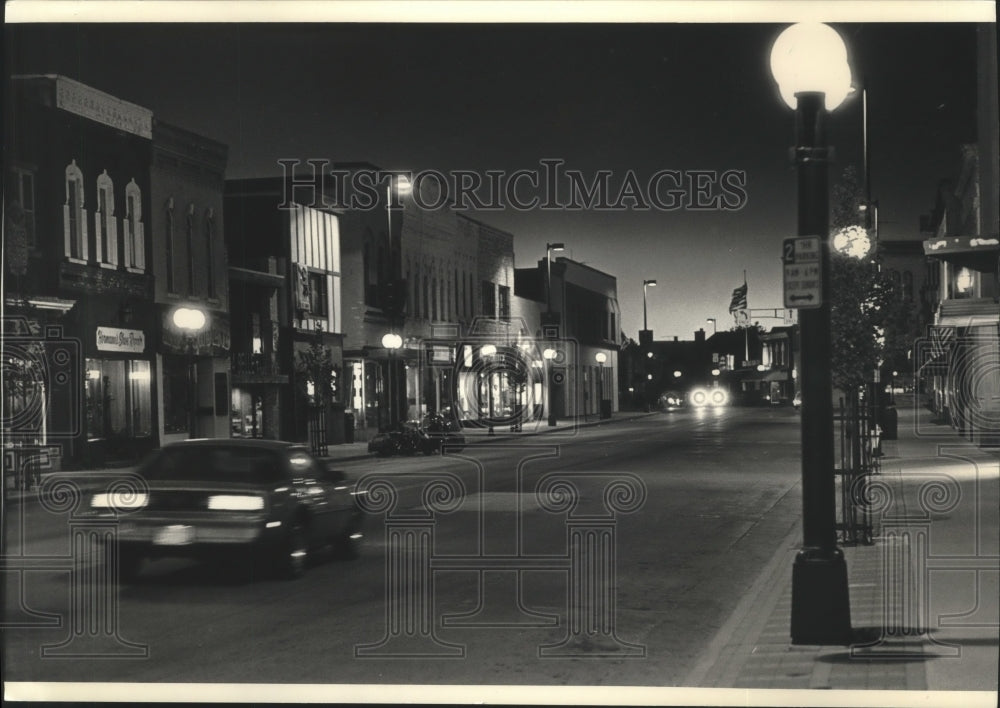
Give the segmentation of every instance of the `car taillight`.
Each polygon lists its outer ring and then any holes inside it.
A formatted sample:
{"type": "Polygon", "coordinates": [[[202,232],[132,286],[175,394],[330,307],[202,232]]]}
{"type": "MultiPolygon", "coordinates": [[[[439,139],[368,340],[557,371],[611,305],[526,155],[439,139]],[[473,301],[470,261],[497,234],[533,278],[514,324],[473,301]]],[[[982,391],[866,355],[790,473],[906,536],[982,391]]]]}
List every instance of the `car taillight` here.
{"type": "Polygon", "coordinates": [[[213,495],[208,498],[208,509],[213,510],[244,511],[255,511],[264,509],[264,500],[261,496],[241,495],[213,495]]]}
{"type": "Polygon", "coordinates": [[[144,493],[114,492],[116,493],[102,493],[94,494],[91,499],[91,508],[108,508],[118,510],[133,510],[145,507],[148,503],[149,499],[148,494],[144,493]]]}

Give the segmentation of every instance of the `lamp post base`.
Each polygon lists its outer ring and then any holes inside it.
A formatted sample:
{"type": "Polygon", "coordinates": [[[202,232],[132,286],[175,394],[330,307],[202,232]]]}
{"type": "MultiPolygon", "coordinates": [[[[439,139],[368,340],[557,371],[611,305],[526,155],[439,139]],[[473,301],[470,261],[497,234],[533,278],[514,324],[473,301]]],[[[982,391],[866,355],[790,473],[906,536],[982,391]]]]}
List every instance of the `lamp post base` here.
{"type": "Polygon", "coordinates": [[[851,624],[846,561],[840,548],[829,550],[811,548],[801,550],[797,555],[793,564],[791,634],[792,644],[805,645],[849,645],[854,642],[851,624]]]}

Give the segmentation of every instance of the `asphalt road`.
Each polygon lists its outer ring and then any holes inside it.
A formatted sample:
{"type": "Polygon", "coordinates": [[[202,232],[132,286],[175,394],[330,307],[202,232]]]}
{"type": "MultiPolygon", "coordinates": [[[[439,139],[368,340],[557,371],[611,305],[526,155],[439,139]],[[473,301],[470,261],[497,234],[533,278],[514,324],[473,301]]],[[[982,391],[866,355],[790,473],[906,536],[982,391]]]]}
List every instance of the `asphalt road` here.
{"type": "MultiPolygon", "coordinates": [[[[108,658],[41,655],[74,635],[74,624],[67,571],[57,568],[5,573],[5,622],[61,618],[61,626],[8,627],[3,636],[5,681],[62,681],[598,685],[679,686],[737,602],[800,519],[799,416],[791,409],[733,409],[701,415],[684,410],[580,430],[574,437],[535,436],[528,445],[510,441],[471,446],[457,456],[371,459],[341,465],[356,480],[372,474],[371,504],[387,499],[375,493],[391,487],[397,495],[393,508],[370,514],[361,558],[350,562],[321,556],[301,580],[240,582],[224,567],[167,559],[150,564],[138,582],[121,587],[93,646],[80,640],[64,653],[108,652],[108,658]],[[434,481],[451,480],[461,494],[453,499],[438,489],[424,492],[434,481]],[[129,652],[146,653],[146,657],[122,658],[129,652]]],[[[25,548],[10,547],[18,513],[7,514],[7,551],[35,557],[69,554],[68,519],[33,505],[25,508],[25,548]]]]}

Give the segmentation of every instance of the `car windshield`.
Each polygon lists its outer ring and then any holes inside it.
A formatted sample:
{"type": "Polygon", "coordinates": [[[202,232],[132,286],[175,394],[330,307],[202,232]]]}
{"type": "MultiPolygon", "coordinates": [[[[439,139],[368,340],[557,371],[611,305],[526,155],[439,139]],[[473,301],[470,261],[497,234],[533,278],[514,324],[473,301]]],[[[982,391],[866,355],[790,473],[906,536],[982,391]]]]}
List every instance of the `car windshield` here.
{"type": "Polygon", "coordinates": [[[141,471],[147,479],[245,483],[256,484],[280,481],[286,477],[281,454],[273,450],[232,446],[208,446],[186,447],[181,446],[162,449],[141,471]]]}

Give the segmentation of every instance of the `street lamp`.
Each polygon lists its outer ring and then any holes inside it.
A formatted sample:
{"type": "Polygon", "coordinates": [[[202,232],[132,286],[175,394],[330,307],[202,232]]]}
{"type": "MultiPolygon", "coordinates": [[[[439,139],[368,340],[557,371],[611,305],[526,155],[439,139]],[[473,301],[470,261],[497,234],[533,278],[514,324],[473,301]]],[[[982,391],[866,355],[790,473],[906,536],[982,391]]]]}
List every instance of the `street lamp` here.
{"type": "Polygon", "coordinates": [[[195,362],[195,340],[198,333],[203,330],[207,322],[206,314],[201,309],[195,308],[179,307],[172,313],[172,323],[183,333],[185,338],[188,375],[189,438],[195,438],[197,434],[197,429],[195,362]]]}
{"type": "Polygon", "coordinates": [[[647,310],[647,286],[656,286],[657,282],[655,279],[643,280],[643,300],[644,310],[643,308],[644,316],[644,331],[648,331],[647,310]]]}
{"type": "Polygon", "coordinates": [[[490,366],[486,367],[486,376],[488,408],[488,431],[490,435],[494,435],[494,428],[493,424],[494,414],[493,379],[494,373],[492,365],[492,359],[498,350],[494,344],[486,344],[481,347],[480,353],[482,357],[490,362],[490,366]]]}
{"type": "Polygon", "coordinates": [[[543,357],[546,362],[550,362],[547,373],[548,381],[548,419],[547,421],[549,426],[556,426],[557,424],[553,401],[552,378],[552,362],[556,356],[556,350],[552,348],[546,348],[543,352],[543,357]]]}
{"type": "Polygon", "coordinates": [[[604,418],[604,411],[603,370],[604,364],[608,358],[605,352],[597,352],[595,355],[595,359],[599,366],[598,391],[599,418],[604,418]]]}
{"type": "Polygon", "coordinates": [[[395,424],[393,383],[394,373],[394,362],[393,358],[394,352],[402,346],[402,339],[400,335],[393,333],[387,333],[382,338],[382,345],[387,349],[388,355],[387,393],[388,395],[388,422],[387,429],[392,430],[395,424]]]}
{"type": "Polygon", "coordinates": [[[828,111],[836,109],[851,92],[851,70],[843,40],[833,28],[820,23],[802,23],[787,27],[775,41],[770,54],[771,70],[785,103],[796,111],[796,144],[794,152],[798,183],[798,236],[820,237],[820,264],[821,304],[800,312],[802,385],[802,419],[803,545],[793,564],[791,630],[793,644],[849,644],[852,639],[846,565],[842,551],[836,545],[836,521],[832,403],[829,262],[829,209],[828,164],[830,151],[826,143],[825,125],[828,111]]]}
{"type": "Polygon", "coordinates": [[[564,244],[560,242],[554,243],[547,243],[546,246],[547,257],[546,255],[547,265],[546,291],[547,309],[547,313],[551,313],[551,253],[554,251],[564,251],[564,244]]]}
{"type": "Polygon", "coordinates": [[[717,322],[715,318],[707,318],[705,323],[711,323],[713,327],[713,334],[717,334],[717,322]]]}

